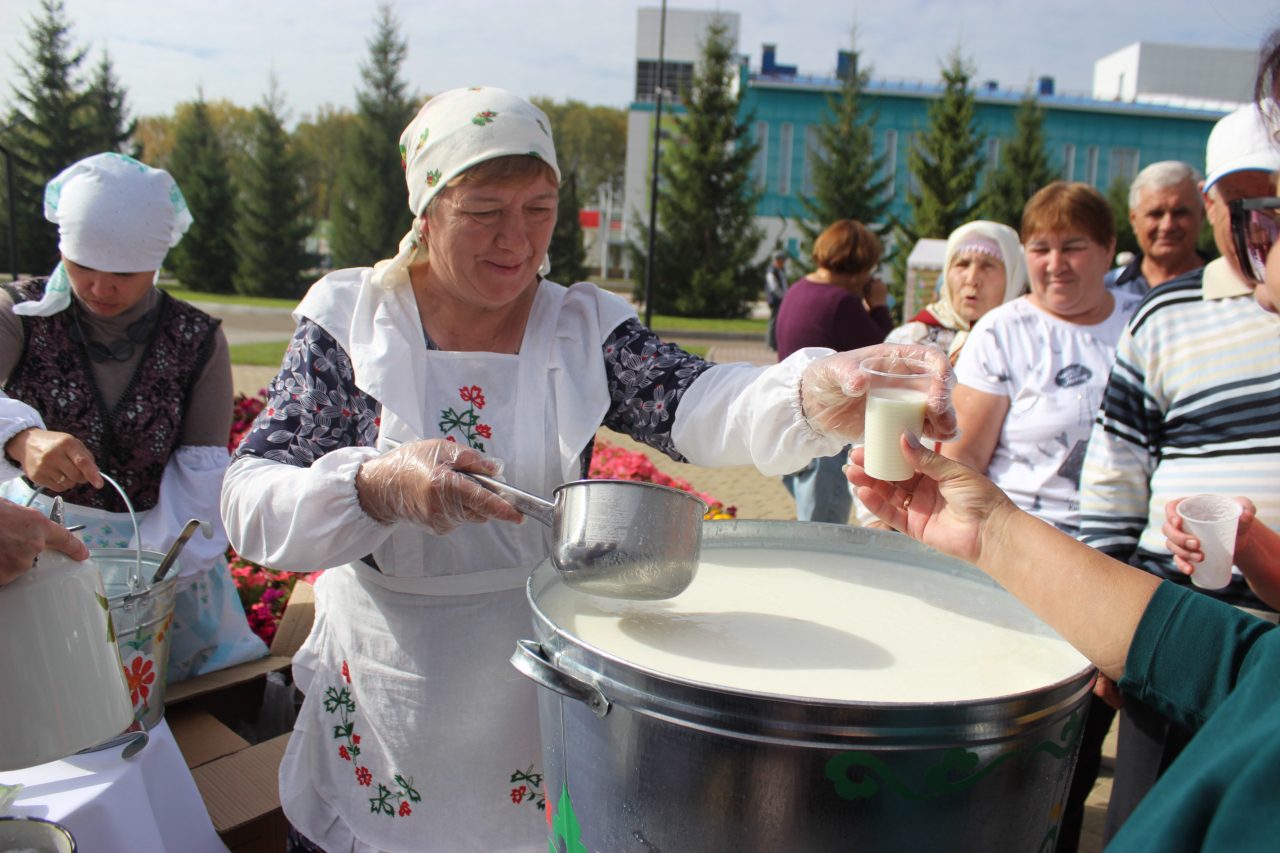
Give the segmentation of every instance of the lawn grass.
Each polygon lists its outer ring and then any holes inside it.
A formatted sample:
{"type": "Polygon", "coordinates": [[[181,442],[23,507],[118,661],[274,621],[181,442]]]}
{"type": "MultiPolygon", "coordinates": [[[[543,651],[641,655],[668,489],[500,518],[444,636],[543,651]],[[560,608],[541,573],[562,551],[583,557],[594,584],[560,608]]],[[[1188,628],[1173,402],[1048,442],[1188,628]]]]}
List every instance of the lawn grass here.
{"type": "Polygon", "coordinates": [[[681,317],[668,315],[653,315],[652,320],[652,329],[667,331],[737,333],[763,336],[767,329],[768,319],[736,318],[726,319],[681,317]]]}
{"type": "Polygon", "coordinates": [[[223,294],[194,291],[183,288],[171,282],[160,281],[159,287],[173,296],[188,302],[199,302],[223,304],[236,304],[260,307],[279,308],[291,310],[297,306],[298,300],[248,296],[237,294],[223,294]]]}
{"type": "Polygon", "coordinates": [[[284,353],[288,345],[288,339],[274,342],[261,342],[238,344],[229,346],[231,364],[252,366],[279,367],[284,353]]]}

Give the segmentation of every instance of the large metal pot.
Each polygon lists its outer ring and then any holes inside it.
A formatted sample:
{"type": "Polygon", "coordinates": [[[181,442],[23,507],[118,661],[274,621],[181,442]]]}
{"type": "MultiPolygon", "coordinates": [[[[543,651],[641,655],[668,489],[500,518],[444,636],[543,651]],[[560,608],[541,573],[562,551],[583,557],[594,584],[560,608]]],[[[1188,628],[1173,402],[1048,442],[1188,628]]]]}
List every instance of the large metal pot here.
{"type": "MultiPolygon", "coordinates": [[[[761,693],[674,677],[593,648],[551,619],[539,604],[562,581],[546,563],[528,581],[537,641],[522,641],[511,661],[538,684],[545,776],[526,780],[545,794],[554,848],[620,851],[800,851],[892,850],[1052,851],[1076,756],[1095,671],[1080,657],[1037,689],[987,698],[920,703],[881,703],[827,700],[761,693]]],[[[972,592],[964,606],[978,612],[984,596],[1016,608],[1006,593],[972,567],[939,555],[896,534],[835,525],[790,522],[738,521],[707,523],[703,536],[703,569],[720,548],[791,549],[801,570],[812,553],[859,554],[887,559],[939,580],[958,577],[972,592]]],[[[1028,612],[1026,630],[1052,634],[1028,612]]]]}

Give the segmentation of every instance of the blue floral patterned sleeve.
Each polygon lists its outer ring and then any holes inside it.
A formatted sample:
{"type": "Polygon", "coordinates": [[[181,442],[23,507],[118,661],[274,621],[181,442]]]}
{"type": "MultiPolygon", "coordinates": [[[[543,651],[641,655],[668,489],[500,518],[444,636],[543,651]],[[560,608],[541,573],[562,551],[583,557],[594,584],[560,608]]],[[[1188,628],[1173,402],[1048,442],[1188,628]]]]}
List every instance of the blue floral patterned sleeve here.
{"type": "MultiPolygon", "coordinates": [[[[249,455],[306,468],[333,448],[376,445],[381,404],[356,386],[350,359],[334,339],[319,326],[304,317],[290,343],[280,372],[270,384],[267,403],[236,452],[236,458],[249,455]]],[[[713,365],[662,340],[635,319],[620,324],[603,344],[603,352],[611,403],[603,425],[663,452],[677,461],[686,461],[675,448],[670,435],[677,404],[691,383],[713,365]]],[[[583,453],[582,468],[585,477],[591,454],[590,446],[583,453]]]]}
{"type": "Polygon", "coordinates": [[[355,386],[353,369],[349,357],[333,338],[318,325],[303,318],[285,354],[281,370],[269,386],[267,403],[236,452],[235,456],[255,456],[305,468],[333,449],[354,446],[373,446],[377,440],[381,403],[355,386]]]}
{"type": "Polygon", "coordinates": [[[611,403],[603,425],[660,451],[679,462],[687,461],[675,448],[671,435],[675,412],[687,388],[713,364],[660,339],[637,320],[630,319],[618,326],[605,341],[603,348],[611,403]]]}

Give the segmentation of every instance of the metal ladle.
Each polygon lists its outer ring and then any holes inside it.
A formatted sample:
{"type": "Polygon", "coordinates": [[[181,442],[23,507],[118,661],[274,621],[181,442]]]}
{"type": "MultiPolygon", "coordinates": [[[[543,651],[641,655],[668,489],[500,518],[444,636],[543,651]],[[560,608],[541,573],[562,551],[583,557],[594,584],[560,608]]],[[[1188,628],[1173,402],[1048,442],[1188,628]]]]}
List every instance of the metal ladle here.
{"type": "Polygon", "coordinates": [[[618,480],[578,480],[557,487],[553,503],[484,475],[458,472],[512,504],[518,511],[550,527],[554,533],[550,559],[567,585],[584,592],[605,597],[638,600],[656,600],[675,597],[690,585],[698,567],[705,502],[685,491],[646,482],[618,480]]]}
{"type": "Polygon", "coordinates": [[[187,542],[191,537],[197,527],[201,528],[206,539],[211,538],[213,534],[212,526],[208,523],[192,518],[187,521],[182,530],[165,554],[150,581],[150,586],[153,586],[161,581],[168,573],[187,542]]]}

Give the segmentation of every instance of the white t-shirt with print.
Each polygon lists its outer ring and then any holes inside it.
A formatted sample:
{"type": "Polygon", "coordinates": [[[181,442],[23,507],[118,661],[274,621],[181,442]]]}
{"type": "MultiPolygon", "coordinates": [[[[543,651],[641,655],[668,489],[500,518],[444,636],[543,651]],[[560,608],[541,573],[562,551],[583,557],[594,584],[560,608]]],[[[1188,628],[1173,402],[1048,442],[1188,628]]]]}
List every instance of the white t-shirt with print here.
{"type": "Polygon", "coordinates": [[[1095,416],[1101,404],[1118,341],[1128,319],[1142,297],[1114,292],[1115,305],[1110,317],[1097,325],[1080,325],[1061,320],[1033,306],[1025,296],[995,308],[976,323],[956,365],[957,383],[988,394],[1007,397],[1011,403],[986,475],[1022,509],[1071,532],[1079,526],[1079,482],[1085,451],[1095,416]]]}

